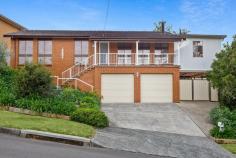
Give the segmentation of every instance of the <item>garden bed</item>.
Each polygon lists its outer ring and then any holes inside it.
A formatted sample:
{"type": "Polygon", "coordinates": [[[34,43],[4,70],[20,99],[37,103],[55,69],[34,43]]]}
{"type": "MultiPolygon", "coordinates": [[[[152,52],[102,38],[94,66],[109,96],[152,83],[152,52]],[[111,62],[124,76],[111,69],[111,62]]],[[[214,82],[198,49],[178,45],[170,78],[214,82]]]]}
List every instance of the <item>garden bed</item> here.
{"type": "Polygon", "coordinates": [[[52,118],[71,119],[78,122],[87,124],[95,127],[102,128],[108,126],[108,119],[105,115],[105,113],[101,111],[100,106],[100,97],[94,93],[88,92],[83,92],[79,90],[75,89],[67,88],[60,89],[56,88],[52,81],[50,72],[46,68],[41,65],[33,64],[27,64],[24,66],[17,70],[14,70],[9,67],[5,66],[0,67],[0,104],[10,111],[32,115],[38,115],[47,117],[52,118]]]}

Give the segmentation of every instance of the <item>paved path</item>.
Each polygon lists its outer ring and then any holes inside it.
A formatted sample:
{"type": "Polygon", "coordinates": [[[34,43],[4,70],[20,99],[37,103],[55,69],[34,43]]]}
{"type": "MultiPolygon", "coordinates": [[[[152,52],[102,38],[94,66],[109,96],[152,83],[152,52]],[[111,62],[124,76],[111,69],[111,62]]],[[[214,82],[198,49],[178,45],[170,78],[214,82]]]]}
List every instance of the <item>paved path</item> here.
{"type": "Polygon", "coordinates": [[[95,138],[91,141],[104,147],[115,149],[122,150],[137,152],[163,156],[183,158],[232,158],[234,156],[214,142],[205,137],[193,136],[182,135],[178,134],[158,132],[154,131],[149,131],[129,129],[119,128],[110,128],[112,127],[97,131],[95,138]]]}
{"type": "Polygon", "coordinates": [[[145,158],[162,158],[159,156],[154,156],[143,154],[115,150],[107,149],[90,148],[86,148],[75,146],[44,141],[34,140],[12,136],[0,134],[0,158],[145,158]]]}
{"type": "Polygon", "coordinates": [[[213,127],[212,123],[210,122],[209,113],[211,110],[219,104],[218,102],[200,101],[180,101],[182,102],[177,104],[183,111],[187,113],[190,118],[196,123],[205,134],[205,135],[209,136],[209,132],[213,127]]]}
{"type": "Polygon", "coordinates": [[[175,103],[162,104],[157,104],[103,104],[102,109],[106,114],[109,118],[111,127],[116,127],[134,129],[146,130],[151,131],[155,131],[171,133],[182,134],[194,136],[200,136],[205,137],[204,133],[198,127],[185,112],[183,112],[175,103]]]}

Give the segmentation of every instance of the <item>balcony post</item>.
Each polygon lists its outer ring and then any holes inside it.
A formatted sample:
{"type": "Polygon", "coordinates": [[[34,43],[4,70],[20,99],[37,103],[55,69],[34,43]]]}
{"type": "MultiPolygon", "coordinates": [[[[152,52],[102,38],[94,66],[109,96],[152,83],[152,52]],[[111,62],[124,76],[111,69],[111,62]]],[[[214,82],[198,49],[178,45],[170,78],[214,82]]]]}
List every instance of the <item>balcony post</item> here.
{"type": "Polygon", "coordinates": [[[136,64],[134,65],[139,65],[138,60],[139,56],[138,51],[138,47],[139,41],[136,41],[136,54],[135,52],[136,58],[136,63],[135,61],[136,64]]]}
{"type": "Polygon", "coordinates": [[[97,65],[97,41],[94,41],[94,65],[97,65]]]}

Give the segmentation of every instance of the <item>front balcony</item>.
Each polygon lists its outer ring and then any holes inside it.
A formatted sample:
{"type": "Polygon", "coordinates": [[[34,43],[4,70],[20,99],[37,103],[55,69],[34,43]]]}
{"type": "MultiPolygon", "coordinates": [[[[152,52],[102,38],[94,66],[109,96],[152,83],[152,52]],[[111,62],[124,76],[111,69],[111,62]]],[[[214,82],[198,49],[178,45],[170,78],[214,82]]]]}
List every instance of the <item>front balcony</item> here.
{"type": "Polygon", "coordinates": [[[121,53],[117,52],[119,53],[97,53],[96,56],[96,60],[94,56],[93,58],[93,62],[91,58],[88,58],[87,62],[84,63],[90,64],[106,66],[119,66],[144,65],[176,65],[178,64],[177,59],[177,54],[173,53],[139,53],[137,56],[136,53],[121,53]]]}
{"type": "Polygon", "coordinates": [[[70,78],[77,77],[88,70],[96,66],[101,66],[105,67],[114,66],[118,66],[116,67],[123,66],[121,67],[128,66],[126,67],[135,66],[139,67],[142,66],[159,66],[157,67],[164,66],[179,65],[179,49],[175,52],[174,46],[174,42],[170,43],[139,43],[138,41],[134,42],[129,42],[125,43],[124,41],[120,42],[98,41],[94,41],[93,48],[89,54],[89,56],[84,53],[80,56],[76,56],[75,65],[65,70],[62,74],[62,78],[70,78]]]}

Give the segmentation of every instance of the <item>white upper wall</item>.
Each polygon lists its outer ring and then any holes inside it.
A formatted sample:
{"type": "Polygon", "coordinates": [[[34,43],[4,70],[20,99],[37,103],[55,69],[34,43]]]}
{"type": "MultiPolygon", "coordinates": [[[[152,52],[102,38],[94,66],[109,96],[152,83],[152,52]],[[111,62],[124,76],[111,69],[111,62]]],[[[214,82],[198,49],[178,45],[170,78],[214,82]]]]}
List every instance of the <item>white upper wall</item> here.
{"type": "MultiPolygon", "coordinates": [[[[215,54],[221,50],[221,46],[223,39],[219,39],[201,38],[187,38],[186,40],[182,41],[182,43],[180,47],[180,62],[181,70],[192,71],[196,71],[200,70],[201,71],[209,70],[212,68],[210,68],[214,58],[215,58],[215,54]],[[202,41],[203,43],[203,57],[193,57],[193,41],[202,41]]],[[[175,53],[177,53],[178,45],[179,44],[175,43],[175,53]]]]}

